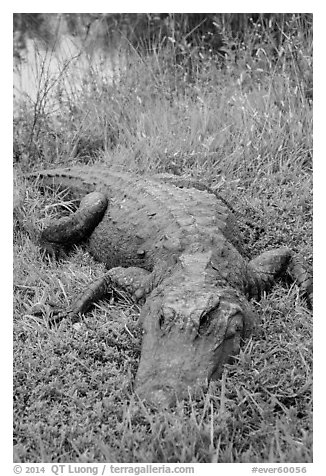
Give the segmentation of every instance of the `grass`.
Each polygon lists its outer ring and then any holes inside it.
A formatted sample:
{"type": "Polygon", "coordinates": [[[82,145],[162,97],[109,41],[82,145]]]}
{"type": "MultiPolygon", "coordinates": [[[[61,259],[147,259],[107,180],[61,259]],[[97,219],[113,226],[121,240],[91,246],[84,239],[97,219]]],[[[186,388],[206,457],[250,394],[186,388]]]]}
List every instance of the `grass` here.
{"type": "MultiPolygon", "coordinates": [[[[191,395],[171,410],[154,411],[135,398],[132,387],[140,354],[141,332],[137,319],[140,309],[125,296],[98,303],[79,325],[72,326],[66,321],[57,329],[47,327],[46,321],[36,319],[31,312],[39,307],[47,312],[51,301],[65,308],[74,294],[103,272],[103,266],[93,261],[82,247],[75,249],[64,261],[58,262],[44,257],[15,219],[14,239],[14,461],[19,462],[272,462],[291,463],[312,462],[312,316],[298,296],[297,287],[277,283],[270,294],[253,305],[260,318],[259,331],[244,346],[235,363],[226,367],[222,380],[203,390],[201,397],[191,395]]],[[[164,171],[197,177],[218,190],[245,216],[262,226],[260,233],[245,230],[244,238],[250,255],[284,244],[301,253],[312,264],[312,104],[305,94],[306,76],[299,73],[311,66],[311,46],[308,36],[289,38],[283,56],[276,61],[261,54],[252,55],[243,50],[239,62],[226,59],[222,69],[214,62],[198,63],[191,82],[187,81],[177,64],[171,64],[172,53],[158,49],[149,57],[132,52],[128,57],[128,69],[114,84],[106,84],[93,70],[85,71],[84,88],[76,95],[69,90],[58,108],[48,110],[31,106],[25,101],[20,103],[14,122],[14,145],[17,177],[14,211],[21,220],[33,219],[40,227],[56,214],[68,213],[72,205],[67,197],[57,192],[42,195],[33,184],[22,180],[23,171],[79,162],[113,164],[142,173],[164,171]]]]}

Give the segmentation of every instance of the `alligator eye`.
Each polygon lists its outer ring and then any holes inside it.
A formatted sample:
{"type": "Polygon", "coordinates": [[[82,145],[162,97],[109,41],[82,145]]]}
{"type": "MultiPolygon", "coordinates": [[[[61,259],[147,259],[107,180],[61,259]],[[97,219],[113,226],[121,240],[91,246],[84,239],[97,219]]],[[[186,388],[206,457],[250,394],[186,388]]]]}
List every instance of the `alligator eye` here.
{"type": "Polygon", "coordinates": [[[227,329],[225,335],[225,339],[229,339],[234,338],[237,333],[242,332],[243,328],[243,325],[241,320],[238,320],[239,316],[241,319],[241,316],[237,315],[236,317],[236,321],[230,324],[227,329]]]}
{"type": "Polygon", "coordinates": [[[234,329],[230,329],[229,331],[229,328],[226,332],[225,337],[225,339],[230,339],[234,337],[236,335],[236,331],[234,329]]]}
{"type": "Polygon", "coordinates": [[[162,330],[162,326],[163,327],[165,322],[165,318],[163,314],[162,312],[159,317],[159,325],[162,330]]]}
{"type": "Polygon", "coordinates": [[[200,334],[204,334],[208,329],[209,328],[211,323],[214,318],[214,313],[216,310],[217,309],[212,309],[214,310],[204,313],[200,318],[199,328],[198,330],[200,334]]]}

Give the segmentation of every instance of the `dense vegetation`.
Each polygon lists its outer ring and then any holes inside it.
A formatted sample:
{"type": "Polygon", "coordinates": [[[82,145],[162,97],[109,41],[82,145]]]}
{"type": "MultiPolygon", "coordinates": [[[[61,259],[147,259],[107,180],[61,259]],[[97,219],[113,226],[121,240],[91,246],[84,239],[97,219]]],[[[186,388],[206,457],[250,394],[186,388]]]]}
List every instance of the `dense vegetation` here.
{"type": "Polygon", "coordinates": [[[102,461],[133,462],[312,462],[312,316],[298,296],[296,287],[277,284],[270,295],[253,304],[261,319],[260,332],[246,343],[235,364],[228,366],[221,382],[212,383],[199,399],[190,396],[172,411],[155,412],[138,401],[133,394],[132,385],[139,357],[141,331],[137,324],[138,307],[124,296],[119,300],[102,302],[75,328],[65,321],[59,329],[50,328],[32,314],[37,307],[46,310],[50,301],[66,307],[74,294],[103,272],[103,267],[92,260],[82,248],[77,248],[63,263],[45,259],[20,225],[32,217],[39,227],[54,216],[72,208],[67,196],[56,192],[43,195],[30,183],[23,182],[22,173],[28,170],[75,163],[102,163],[140,172],[164,171],[198,178],[218,190],[243,214],[262,226],[259,232],[245,231],[245,241],[252,256],[266,249],[286,244],[304,255],[310,265],[312,258],[312,19],[310,15],[237,16],[209,15],[200,18],[195,15],[74,16],[62,17],[33,14],[33,19],[23,15],[15,16],[16,59],[23,62],[29,38],[33,38],[36,96],[18,95],[15,100],[14,133],[14,156],[16,173],[14,267],[15,296],[14,309],[14,461],[33,462],[102,461]],[[78,54],[60,63],[56,73],[49,67],[60,49],[61,39],[70,34],[79,48],[78,54]],[[97,53],[105,52],[112,69],[109,80],[97,53]],[[82,59],[83,69],[78,79],[73,65],[82,59]],[[47,32],[42,41],[37,40],[42,30],[47,32]]]}

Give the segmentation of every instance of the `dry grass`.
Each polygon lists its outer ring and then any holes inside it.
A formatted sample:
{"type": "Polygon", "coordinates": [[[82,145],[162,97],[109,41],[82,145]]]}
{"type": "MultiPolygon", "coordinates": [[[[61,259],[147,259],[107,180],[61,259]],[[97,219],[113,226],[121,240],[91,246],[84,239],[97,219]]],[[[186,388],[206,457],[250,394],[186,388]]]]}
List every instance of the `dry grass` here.
{"type": "MultiPolygon", "coordinates": [[[[245,344],[235,364],[227,366],[223,379],[204,389],[201,398],[190,395],[173,410],[154,412],[135,399],[131,388],[139,359],[141,333],[137,321],[139,309],[125,298],[98,303],[78,327],[65,322],[57,329],[50,329],[45,321],[38,321],[30,312],[38,306],[46,311],[49,301],[66,307],[74,294],[103,272],[103,266],[94,262],[82,248],[76,248],[63,263],[45,258],[15,221],[14,268],[15,297],[14,308],[14,460],[24,462],[301,462],[312,462],[312,317],[298,297],[297,288],[277,284],[270,295],[254,305],[261,319],[259,333],[245,344]]],[[[230,62],[221,70],[212,62],[199,71],[191,85],[176,76],[177,69],[166,72],[162,56],[134,57],[127,74],[116,84],[104,87],[99,77],[92,95],[83,90],[74,105],[74,120],[65,106],[53,116],[37,121],[41,129],[31,149],[24,148],[24,137],[30,137],[28,110],[16,120],[16,148],[19,152],[18,177],[25,170],[80,161],[121,164],[124,168],[142,172],[171,171],[200,178],[220,191],[239,211],[265,227],[259,235],[245,237],[249,251],[253,256],[266,249],[285,244],[302,253],[311,265],[312,255],[312,105],[307,98],[293,58],[283,58],[284,64],[250,62],[250,69],[230,62]],[[78,141],[84,152],[76,155],[78,141]]],[[[41,224],[71,207],[68,198],[57,193],[42,195],[33,186],[18,179],[15,211],[20,220],[32,219],[41,224]]],[[[302,58],[309,58],[309,51],[301,44],[302,58]]]]}

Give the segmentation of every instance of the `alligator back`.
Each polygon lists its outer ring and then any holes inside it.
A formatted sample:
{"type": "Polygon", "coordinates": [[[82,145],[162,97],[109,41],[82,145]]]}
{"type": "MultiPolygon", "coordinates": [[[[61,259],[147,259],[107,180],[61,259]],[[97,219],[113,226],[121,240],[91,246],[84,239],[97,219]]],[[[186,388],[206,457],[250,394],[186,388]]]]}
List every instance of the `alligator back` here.
{"type": "Polygon", "coordinates": [[[41,171],[36,174],[43,184],[68,189],[78,198],[94,190],[104,192],[109,200],[109,205],[103,218],[89,238],[89,250],[96,259],[105,263],[108,268],[119,266],[137,266],[151,271],[158,261],[168,261],[171,256],[177,257],[190,246],[198,246],[205,251],[210,251],[212,255],[211,260],[221,274],[221,278],[242,289],[243,277],[246,271],[246,264],[239,250],[240,237],[234,218],[227,206],[214,195],[205,190],[199,190],[195,188],[180,188],[170,183],[163,183],[157,180],[104,167],[83,167],[41,171]]]}

